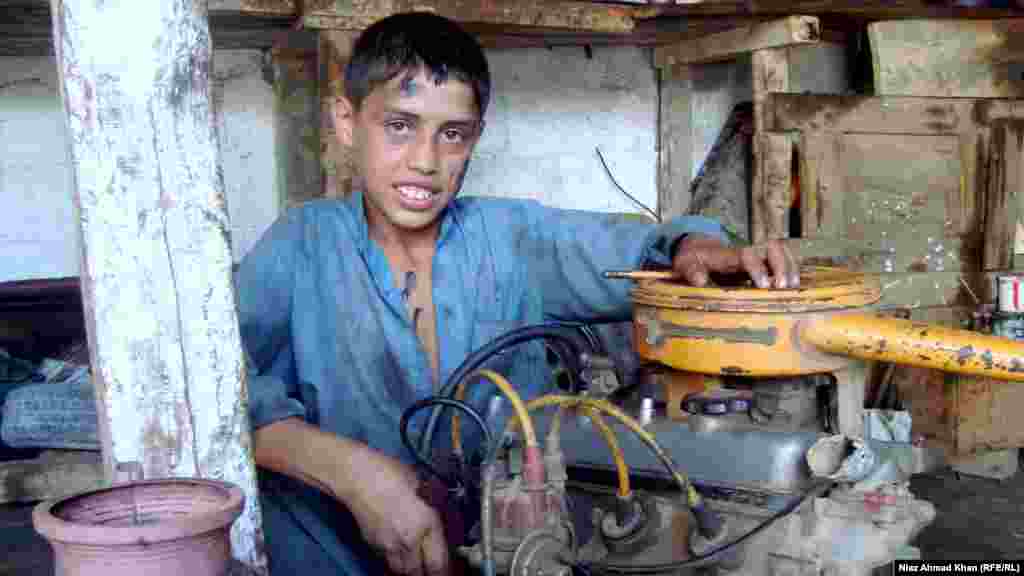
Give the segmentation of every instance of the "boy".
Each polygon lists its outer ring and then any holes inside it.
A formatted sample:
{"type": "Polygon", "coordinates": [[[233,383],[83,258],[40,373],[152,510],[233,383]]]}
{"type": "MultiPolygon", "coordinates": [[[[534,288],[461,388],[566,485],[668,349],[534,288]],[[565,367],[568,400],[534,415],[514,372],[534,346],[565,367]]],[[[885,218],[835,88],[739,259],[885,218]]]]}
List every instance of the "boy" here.
{"type": "MultiPolygon", "coordinates": [[[[273,574],[446,574],[450,559],[437,513],[417,496],[418,480],[399,438],[399,418],[406,407],[433,392],[471,351],[514,327],[553,319],[630,318],[629,282],[603,280],[602,270],[670,264],[685,281],[702,285],[709,271],[747,271],[760,287],[796,285],[793,258],[777,244],[737,249],[725,245],[717,222],[688,216],[658,226],[602,215],[555,210],[527,201],[455,197],[480,134],[490,93],[489,69],[480,46],[451,21],[426,13],[389,17],[368,28],[357,41],[346,74],[346,93],[335,102],[334,119],[339,139],[354,150],[363,188],[345,200],[321,200],[290,211],[274,224],[243,262],[236,277],[242,338],[252,362],[249,384],[250,406],[269,557],[273,574]]],[[[543,360],[527,346],[503,357],[502,372],[530,398],[544,379],[543,360]]]]}

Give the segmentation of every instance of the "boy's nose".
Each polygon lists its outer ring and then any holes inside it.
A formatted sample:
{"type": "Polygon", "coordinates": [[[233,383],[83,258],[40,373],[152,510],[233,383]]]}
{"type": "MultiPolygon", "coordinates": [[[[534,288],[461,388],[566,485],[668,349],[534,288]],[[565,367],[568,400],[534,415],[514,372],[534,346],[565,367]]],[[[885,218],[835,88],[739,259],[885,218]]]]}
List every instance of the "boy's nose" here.
{"type": "Polygon", "coordinates": [[[431,174],[436,173],[439,161],[437,147],[433,139],[429,137],[424,137],[418,138],[411,151],[410,156],[410,168],[418,172],[425,174],[431,174]]]}

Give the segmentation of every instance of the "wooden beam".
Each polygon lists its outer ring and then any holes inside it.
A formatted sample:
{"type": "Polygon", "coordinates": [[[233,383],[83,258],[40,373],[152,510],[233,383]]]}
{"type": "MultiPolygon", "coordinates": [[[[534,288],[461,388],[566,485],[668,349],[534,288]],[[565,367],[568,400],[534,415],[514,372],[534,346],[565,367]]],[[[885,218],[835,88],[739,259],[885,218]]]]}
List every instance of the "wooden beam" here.
{"type": "Polygon", "coordinates": [[[936,2],[929,0],[809,0],[687,0],[679,3],[658,4],[656,17],[729,16],[737,15],[756,16],[783,16],[792,14],[833,15],[845,15],[865,19],[884,20],[906,18],[987,19],[1007,18],[1021,15],[1020,8],[983,8],[955,6],[950,2],[936,2]]]}
{"type": "Polygon", "coordinates": [[[255,468],[251,451],[244,362],[233,289],[229,225],[210,89],[212,47],[204,0],[138,0],[116,3],[87,0],[53,0],[54,38],[68,138],[83,257],[81,273],[86,321],[106,468],[110,480],[194,476],[223,479],[240,487],[246,495],[246,508],[231,530],[233,556],[263,574],[266,569],[255,468]]]}
{"type": "Polygon", "coordinates": [[[654,58],[656,67],[661,68],[674,65],[707,63],[731,59],[740,55],[764,49],[784,47],[818,42],[820,38],[820,22],[816,16],[790,16],[778,20],[746,26],[675,44],[656,48],[654,58]]]}
{"type": "Polygon", "coordinates": [[[267,15],[290,16],[298,16],[298,10],[299,0],[209,0],[208,4],[210,13],[222,12],[227,13],[241,13],[249,15],[267,15]]]}
{"type": "Polygon", "coordinates": [[[321,121],[320,129],[322,176],[322,196],[335,198],[348,196],[355,186],[356,173],[352,151],[343,147],[337,138],[333,118],[333,108],[335,100],[344,94],[344,69],[350,57],[352,49],[358,33],[354,31],[340,30],[320,30],[318,47],[321,121]]]}
{"type": "Polygon", "coordinates": [[[278,47],[271,51],[274,70],[274,93],[275,153],[277,168],[277,187],[281,210],[317,197],[322,194],[321,129],[321,100],[319,94],[318,51],[314,45],[313,50],[278,47]]]}
{"type": "Polygon", "coordinates": [[[687,66],[660,69],[659,104],[658,211],[661,218],[666,220],[686,213],[690,200],[689,189],[693,160],[692,87],[692,69],[687,66]]]}
{"type": "Polygon", "coordinates": [[[757,241],[786,238],[789,236],[789,213],[793,198],[792,187],[792,175],[793,141],[789,134],[761,133],[755,135],[755,172],[759,174],[758,180],[759,186],[754,191],[751,202],[756,217],[752,224],[752,237],[757,241]]]}
{"type": "Polygon", "coordinates": [[[874,88],[877,95],[906,95],[932,97],[1024,98],[1024,18],[999,20],[911,20],[874,22],[867,27],[873,58],[874,88]]]}
{"type": "MultiPolygon", "coordinates": [[[[788,52],[786,48],[756,50],[752,56],[752,69],[754,116],[754,126],[751,197],[751,237],[754,242],[788,237],[788,228],[779,218],[778,210],[771,207],[788,195],[779,188],[790,181],[780,182],[777,178],[783,174],[782,167],[789,171],[788,161],[780,156],[785,153],[784,146],[781,140],[762,137],[767,129],[767,102],[771,94],[788,91],[790,86],[788,52]]],[[[788,147],[790,156],[792,148],[791,142],[788,147]]]]}
{"type": "Polygon", "coordinates": [[[1017,240],[1015,236],[1020,224],[1020,200],[1024,193],[1024,123],[1011,121],[997,121],[989,154],[987,202],[984,227],[984,246],[983,263],[985,271],[1013,268],[1017,240]]]}
{"type": "Polygon", "coordinates": [[[530,26],[542,28],[556,28],[609,33],[627,33],[634,29],[634,17],[655,15],[655,8],[600,4],[582,1],[562,0],[393,0],[386,2],[375,0],[310,0],[303,5],[302,22],[305,27],[317,29],[362,30],[378,20],[396,13],[414,10],[434,12],[462,23],[477,23],[530,26]]]}
{"type": "Polygon", "coordinates": [[[973,126],[987,126],[998,119],[1019,119],[1024,117],[1024,102],[1008,100],[995,100],[960,98],[928,98],[892,96],[880,97],[857,95],[844,96],[834,95],[768,94],[764,99],[763,129],[773,131],[804,131],[840,132],[853,130],[850,126],[856,126],[858,131],[885,134],[954,135],[973,126]]]}

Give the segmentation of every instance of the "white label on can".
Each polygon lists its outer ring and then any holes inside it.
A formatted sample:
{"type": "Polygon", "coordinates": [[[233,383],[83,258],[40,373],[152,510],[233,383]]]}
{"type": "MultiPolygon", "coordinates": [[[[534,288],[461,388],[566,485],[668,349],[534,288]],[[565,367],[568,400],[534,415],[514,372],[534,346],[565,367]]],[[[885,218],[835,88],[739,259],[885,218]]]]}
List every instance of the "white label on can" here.
{"type": "Polygon", "coordinates": [[[1024,311],[1024,286],[1021,285],[1024,280],[1024,276],[1016,275],[1010,276],[998,276],[998,310],[1004,312],[1020,312],[1024,311]]]}

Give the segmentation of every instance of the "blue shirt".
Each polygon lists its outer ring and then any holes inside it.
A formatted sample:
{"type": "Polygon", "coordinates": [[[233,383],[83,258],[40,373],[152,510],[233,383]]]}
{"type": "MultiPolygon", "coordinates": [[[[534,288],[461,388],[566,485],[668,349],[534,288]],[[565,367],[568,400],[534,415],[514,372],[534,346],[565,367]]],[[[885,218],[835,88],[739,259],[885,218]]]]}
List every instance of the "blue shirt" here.
{"type": "MultiPolygon", "coordinates": [[[[248,385],[251,425],[256,428],[290,417],[300,417],[322,429],[364,443],[388,455],[412,462],[399,438],[399,421],[406,406],[435,392],[430,360],[420,344],[383,250],[369,237],[361,193],[342,200],[319,200],[288,210],[266,233],[242,261],[236,274],[241,336],[250,361],[248,385]]],[[[611,317],[630,318],[630,282],[602,278],[604,269],[635,269],[646,264],[670,266],[672,245],[680,236],[694,232],[726,239],[718,222],[689,215],[659,225],[626,216],[549,208],[533,201],[459,196],[443,212],[432,273],[440,378],[443,383],[470,352],[515,327],[552,320],[584,321],[611,317]]],[[[316,547],[327,559],[321,573],[385,574],[384,563],[368,550],[351,516],[315,489],[261,469],[260,483],[271,566],[304,566],[286,562],[286,555],[310,554],[316,547]]],[[[490,364],[529,397],[542,392],[549,377],[540,346],[521,346],[490,364]]]]}

